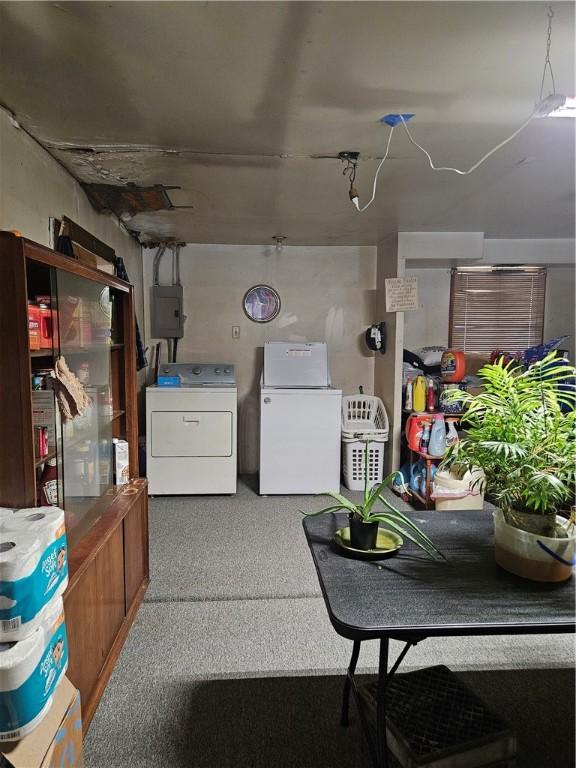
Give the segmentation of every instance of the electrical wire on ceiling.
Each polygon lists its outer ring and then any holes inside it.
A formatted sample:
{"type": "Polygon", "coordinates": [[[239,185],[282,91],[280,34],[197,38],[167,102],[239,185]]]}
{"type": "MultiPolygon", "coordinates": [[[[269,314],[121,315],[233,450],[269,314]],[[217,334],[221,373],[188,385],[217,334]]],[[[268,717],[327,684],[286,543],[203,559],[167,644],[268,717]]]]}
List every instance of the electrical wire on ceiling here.
{"type": "Polygon", "coordinates": [[[172,254],[172,285],[181,285],[180,274],[180,254],[181,244],[171,244],[170,247],[172,254]]]}
{"type": "Polygon", "coordinates": [[[167,247],[165,244],[160,244],[156,253],[154,257],[153,266],[153,281],[154,285],[159,285],[159,269],[160,263],[165,252],[167,247]]]}
{"type": "Polygon", "coordinates": [[[169,248],[172,254],[172,285],[181,285],[180,270],[180,251],[183,243],[160,243],[159,245],[153,261],[153,281],[154,285],[159,285],[159,271],[161,261],[167,249],[169,248]]]}
{"type": "MultiPolygon", "coordinates": [[[[172,284],[174,285],[181,286],[180,273],[180,254],[181,244],[171,244],[172,258],[172,284]]],[[[172,340],[172,362],[174,363],[177,361],[178,337],[174,337],[172,340]]]]}
{"type": "Polygon", "coordinates": [[[353,184],[356,174],[356,163],[354,167],[354,177],[351,181],[349,192],[349,195],[351,200],[359,212],[363,212],[371,205],[375,198],[376,194],[377,182],[379,173],[384,163],[388,156],[394,127],[391,126],[385,153],[380,162],[376,171],[373,184],[372,196],[368,203],[361,208],[359,204],[359,195],[353,184]]]}
{"type": "Polygon", "coordinates": [[[372,197],[364,206],[360,207],[359,196],[354,184],[356,177],[358,157],[358,153],[341,153],[341,155],[357,155],[353,161],[346,157],[348,163],[343,172],[344,175],[348,175],[350,183],[349,190],[349,198],[359,212],[365,211],[373,202],[376,196],[377,181],[381,169],[388,156],[395,125],[402,124],[410,142],[426,155],[430,168],[435,171],[450,172],[465,176],[471,174],[489,158],[515,138],[536,118],[546,117],[566,104],[566,96],[556,93],[554,77],[550,55],[552,30],[552,21],[554,14],[552,7],[548,6],[548,20],[546,53],[538,100],[532,114],[514,132],[486,153],[476,162],[466,170],[445,166],[439,166],[435,165],[430,153],[414,139],[406,123],[414,115],[394,114],[386,116],[380,121],[389,125],[390,129],[385,153],[379,164],[375,174],[372,189],[372,197]],[[552,89],[547,96],[543,97],[545,81],[549,72],[552,89]]]}
{"type": "Polygon", "coordinates": [[[409,130],[403,116],[400,116],[402,123],[410,141],[428,157],[429,164],[431,169],[437,171],[446,171],[455,173],[461,175],[467,175],[473,172],[490,157],[516,137],[537,115],[536,109],[525,122],[509,136],[493,148],[483,156],[467,170],[461,170],[456,168],[439,166],[435,165],[429,152],[417,142],[415,140],[409,130]]]}
{"type": "Polygon", "coordinates": [[[353,157],[348,156],[345,158],[343,158],[346,164],[341,174],[348,177],[350,184],[350,188],[353,188],[356,176],[358,157],[353,157]]]}

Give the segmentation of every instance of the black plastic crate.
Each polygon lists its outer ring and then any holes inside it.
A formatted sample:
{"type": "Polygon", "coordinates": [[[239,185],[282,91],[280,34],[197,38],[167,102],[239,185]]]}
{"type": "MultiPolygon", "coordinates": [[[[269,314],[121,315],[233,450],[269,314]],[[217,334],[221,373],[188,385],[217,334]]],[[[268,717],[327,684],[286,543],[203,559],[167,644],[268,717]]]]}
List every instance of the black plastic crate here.
{"type": "MultiPolygon", "coordinates": [[[[485,768],[496,765],[511,768],[515,766],[516,736],[504,720],[489,710],[485,703],[446,666],[440,665],[412,672],[393,675],[386,694],[386,706],[388,747],[403,768],[485,768]]],[[[369,715],[375,719],[376,705],[376,682],[362,686],[361,694],[369,715]]]]}

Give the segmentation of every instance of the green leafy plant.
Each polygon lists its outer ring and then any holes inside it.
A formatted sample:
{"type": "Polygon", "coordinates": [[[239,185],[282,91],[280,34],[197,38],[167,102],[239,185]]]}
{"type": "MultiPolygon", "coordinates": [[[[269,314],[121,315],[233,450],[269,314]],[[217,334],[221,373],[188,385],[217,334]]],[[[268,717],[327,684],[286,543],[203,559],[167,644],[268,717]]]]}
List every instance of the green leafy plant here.
{"type": "Polygon", "coordinates": [[[483,391],[475,396],[457,389],[445,394],[446,400],[460,402],[465,412],[465,437],[449,450],[442,464],[458,472],[477,467],[484,469],[486,493],[501,508],[507,523],[529,530],[526,514],[543,516],[545,520],[540,523],[540,532],[560,536],[565,535],[556,524],[556,513],[573,505],[576,476],[576,415],[575,368],[555,358],[554,352],[524,371],[519,370],[512,362],[504,363],[503,359],[483,367],[478,374],[483,383],[483,391]]]}
{"type": "Polygon", "coordinates": [[[331,497],[336,503],[332,505],[315,512],[302,512],[308,516],[314,516],[341,511],[345,511],[366,523],[384,523],[389,527],[411,541],[436,560],[445,560],[444,556],[428,537],[405,515],[398,510],[382,495],[385,488],[390,485],[396,476],[400,476],[403,485],[403,479],[400,472],[392,472],[379,484],[371,487],[369,482],[368,459],[368,448],[366,445],[365,456],[365,479],[363,497],[363,501],[359,504],[354,503],[340,493],[326,492],[318,495],[331,497]]]}

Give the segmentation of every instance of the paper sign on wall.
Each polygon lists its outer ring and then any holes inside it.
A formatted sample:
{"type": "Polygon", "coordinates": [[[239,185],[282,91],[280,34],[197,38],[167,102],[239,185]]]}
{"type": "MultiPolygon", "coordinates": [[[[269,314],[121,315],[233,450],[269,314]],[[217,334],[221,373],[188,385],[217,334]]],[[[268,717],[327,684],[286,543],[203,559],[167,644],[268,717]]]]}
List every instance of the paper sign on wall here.
{"type": "Polygon", "coordinates": [[[386,308],[386,312],[395,312],[416,310],[419,308],[418,301],[418,277],[399,277],[385,279],[385,286],[386,308]]]}

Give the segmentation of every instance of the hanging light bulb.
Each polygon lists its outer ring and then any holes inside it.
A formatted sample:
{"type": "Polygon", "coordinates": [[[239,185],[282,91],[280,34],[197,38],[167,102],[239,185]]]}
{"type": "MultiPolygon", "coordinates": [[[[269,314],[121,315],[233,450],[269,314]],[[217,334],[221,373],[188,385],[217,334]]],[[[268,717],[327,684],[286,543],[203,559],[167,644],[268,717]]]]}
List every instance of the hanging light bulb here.
{"type": "Polygon", "coordinates": [[[352,203],[353,203],[357,210],[360,210],[359,201],[359,195],[356,189],[353,185],[351,185],[349,191],[349,197],[352,203]]]}
{"type": "Polygon", "coordinates": [[[275,247],[276,253],[280,254],[282,251],[287,237],[283,235],[276,235],[272,238],[276,243],[275,247]]]}

